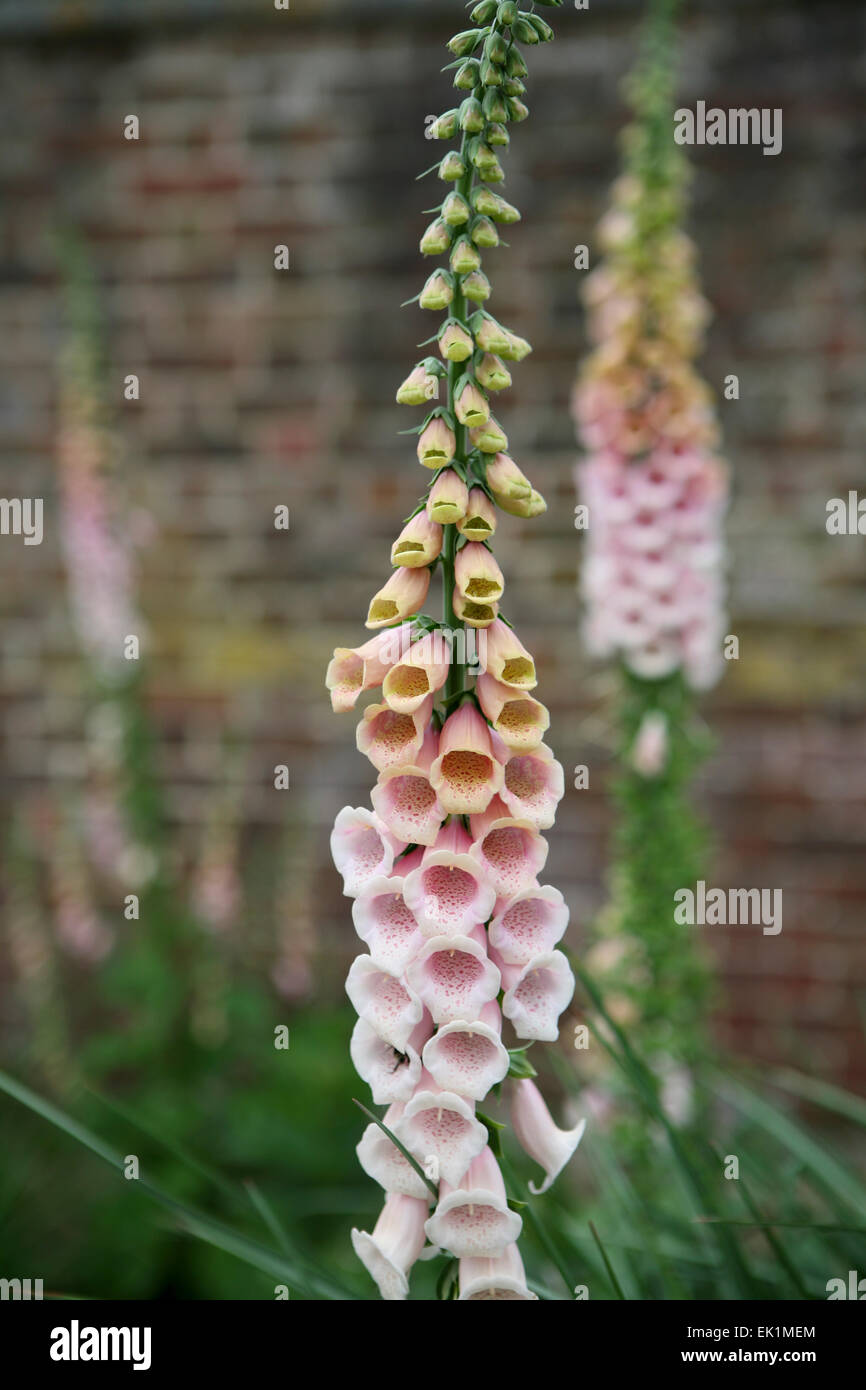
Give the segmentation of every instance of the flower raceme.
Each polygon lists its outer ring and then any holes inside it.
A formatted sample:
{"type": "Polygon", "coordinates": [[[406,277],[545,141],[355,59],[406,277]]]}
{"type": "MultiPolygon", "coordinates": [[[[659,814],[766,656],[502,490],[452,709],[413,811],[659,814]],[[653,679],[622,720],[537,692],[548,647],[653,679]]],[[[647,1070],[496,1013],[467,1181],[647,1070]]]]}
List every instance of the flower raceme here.
{"type": "Polygon", "coordinates": [[[716,453],[717,433],[709,391],[691,365],[700,346],[708,310],[695,285],[692,244],[675,224],[644,226],[655,194],[638,173],[629,173],[615,185],[613,207],[599,228],[607,259],[587,277],[585,293],[594,348],[574,392],[573,411],[586,456],[577,469],[577,486],[590,514],[581,582],[586,611],[584,630],[587,647],[598,656],[618,655],[632,673],[646,680],[658,680],[679,670],[693,689],[709,688],[721,675],[724,632],[724,601],[722,524],[728,495],[727,470],[716,453]]]}
{"type": "Polygon", "coordinates": [[[371,599],[365,625],[375,633],[363,646],[336,649],[325,679],[335,712],[349,712],[369,692],[357,729],[357,746],[377,770],[371,809],[345,807],[337,816],[330,844],[364,951],[353,962],[345,987],[358,1016],[350,1047],[352,1061],[386,1115],[366,1129],[356,1149],[362,1168],[385,1192],[384,1206],[372,1232],[352,1231],[354,1249],[387,1300],[406,1299],[414,1260],[446,1251],[459,1262],[459,1298],[532,1300],[517,1245],[522,1219],[509,1203],[492,1136],[475,1106],[502,1084],[513,1090],[514,1133],[551,1183],[576,1147],[581,1133],[557,1130],[537,1092],[527,1092],[527,1060],[509,1053],[504,1028],[521,1044],[558,1037],[558,1019],[570,1001],[575,981],[560,944],[569,916],[561,892],[539,881],[548,855],[545,837],[564,789],[563,770],[543,741],[550,716],[533,692],[538,682],[533,657],[500,612],[506,581],[491,549],[500,510],[523,518],[542,514],[546,504],[508,452],[507,435],[491,411],[490,396],[512,383],[506,362],[520,362],[530,345],[482,307],[492,293],[481,255],[499,243],[498,225],[516,222],[521,214],[491,187],[504,177],[496,150],[508,145],[508,126],[525,118],[522,46],[553,37],[545,22],[510,3],[484,0],[471,11],[475,27],[450,41],[460,105],[433,121],[430,137],[459,142],[436,166],[445,185],[441,205],[421,241],[422,255],[446,258],[427,278],[417,304],[445,316],[431,339],[439,353],[416,364],[397,392],[398,403],[429,408],[417,432],[417,461],[432,473],[426,494],[391,546],[392,575],[371,599]],[[422,612],[434,574],[441,575],[442,620],[422,612]]]}

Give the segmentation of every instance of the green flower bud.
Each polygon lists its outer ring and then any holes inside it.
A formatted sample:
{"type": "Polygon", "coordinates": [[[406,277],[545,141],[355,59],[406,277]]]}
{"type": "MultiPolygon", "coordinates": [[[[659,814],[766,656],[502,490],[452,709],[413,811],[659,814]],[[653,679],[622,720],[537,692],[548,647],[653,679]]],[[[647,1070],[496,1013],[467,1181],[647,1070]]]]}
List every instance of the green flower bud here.
{"type": "Polygon", "coordinates": [[[484,45],[484,57],[493,63],[501,66],[505,63],[508,51],[508,44],[501,33],[494,31],[488,35],[484,45]]]}
{"type": "Polygon", "coordinates": [[[427,127],[428,137],[432,139],[453,139],[457,131],[457,109],[451,109],[441,115],[427,127]]]}
{"type": "Polygon", "coordinates": [[[504,0],[499,6],[497,17],[498,23],[504,26],[508,26],[512,25],[518,14],[518,7],[514,0],[504,0]]]}
{"type": "Polygon", "coordinates": [[[468,222],[470,215],[470,210],[463,196],[454,189],[447,197],[442,206],[442,218],[450,226],[458,226],[468,222]]]}
{"type": "Polygon", "coordinates": [[[504,199],[490,190],[482,187],[474,189],[473,196],[473,205],[476,212],[491,217],[495,221],[509,224],[519,221],[521,216],[518,210],[504,199]]]}
{"type": "Polygon", "coordinates": [[[481,70],[481,83],[485,86],[496,86],[500,85],[504,75],[501,68],[487,59],[482,61],[481,70]]]}
{"type": "Polygon", "coordinates": [[[512,34],[514,39],[521,43],[532,45],[539,43],[539,35],[534,27],[529,21],[528,17],[524,18],[522,14],[512,25],[512,34]]]}
{"type": "Polygon", "coordinates": [[[501,171],[498,159],[492,149],[481,141],[473,146],[471,154],[472,163],[479,171],[484,178],[488,178],[488,172],[492,171],[493,181],[497,181],[497,173],[501,178],[501,171]]]}
{"type": "Polygon", "coordinates": [[[480,428],[490,420],[490,410],[487,400],[475,384],[470,379],[463,377],[456,390],[455,411],[458,422],[472,429],[480,428]]]}
{"type": "Polygon", "coordinates": [[[479,311],[472,316],[470,323],[477,345],[483,352],[501,356],[511,348],[511,334],[497,322],[491,315],[485,312],[479,311]]]}
{"type": "Polygon", "coordinates": [[[470,431],[470,442],[472,447],[480,449],[483,454],[495,454],[508,450],[508,444],[507,437],[501,427],[495,419],[491,417],[486,423],[470,431]]]}
{"type": "Polygon", "coordinates": [[[397,402],[409,405],[421,405],[438,398],[439,377],[446,370],[437,360],[428,358],[417,364],[398,390],[396,398],[397,402]]]}
{"type": "Polygon", "coordinates": [[[481,264],[481,257],[478,251],[465,236],[461,236],[454,245],[450,259],[450,265],[453,272],[460,275],[467,274],[479,268],[481,264]]]}
{"type": "Polygon", "coordinates": [[[517,48],[512,47],[509,53],[506,63],[506,70],[509,77],[517,79],[522,79],[528,75],[528,67],[523,57],[517,48]]]}
{"type": "Polygon", "coordinates": [[[466,361],[473,353],[473,340],[463,327],[454,320],[449,320],[442,327],[438,337],[438,341],[441,354],[446,360],[459,362],[466,361]]]}
{"type": "Polygon", "coordinates": [[[486,90],[482,102],[482,110],[488,122],[504,122],[507,118],[506,104],[498,88],[491,87],[486,90]]]}
{"type": "Polygon", "coordinates": [[[500,358],[486,351],[476,368],[476,378],[480,385],[491,391],[500,391],[508,388],[512,383],[512,376],[500,358]]]}
{"type": "Polygon", "coordinates": [[[491,295],[491,286],[487,277],[480,269],[466,275],[462,278],[460,288],[465,297],[475,303],[482,303],[491,295]]]}
{"type": "Polygon", "coordinates": [[[543,42],[548,42],[554,39],[554,32],[548,23],[535,14],[531,14],[527,17],[529,23],[534,27],[539,38],[543,42]]]}
{"type": "Polygon", "coordinates": [[[492,146],[507,146],[510,142],[510,137],[504,125],[498,124],[491,124],[488,128],[487,135],[488,143],[492,146]]]}
{"type": "Polygon", "coordinates": [[[425,309],[441,310],[447,307],[453,300],[453,286],[449,277],[443,271],[436,271],[428,279],[419,297],[419,306],[425,309]]]}
{"type": "Polygon", "coordinates": [[[509,97],[522,96],[526,89],[525,85],[519,77],[507,77],[504,81],[501,89],[504,94],[509,97]]]}
{"type": "MultiPolygon", "coordinates": [[[[447,43],[448,48],[456,57],[465,57],[472,53],[482,36],[482,32],[479,28],[460,32],[447,43]]],[[[537,35],[534,41],[538,42],[537,35]]]]}
{"type": "Polygon", "coordinates": [[[526,119],[529,114],[529,108],[518,98],[509,98],[508,102],[509,120],[518,123],[526,119]]]}
{"type": "Polygon", "coordinates": [[[492,248],[498,246],[500,238],[497,229],[489,218],[482,216],[476,218],[471,225],[470,234],[472,241],[478,246],[485,248],[492,248]]]}
{"type": "Polygon", "coordinates": [[[508,361],[521,362],[532,350],[530,343],[525,339],[505,329],[508,339],[507,347],[499,350],[499,355],[508,361]]]}
{"type": "Polygon", "coordinates": [[[479,133],[484,129],[485,121],[481,103],[475,96],[466,98],[460,108],[459,115],[459,123],[461,130],[467,133],[479,133]]]}
{"type": "Polygon", "coordinates": [[[468,59],[457,71],[454,78],[454,86],[459,89],[472,91],[478,84],[480,80],[480,65],[476,59],[468,59]]]}
{"type": "Polygon", "coordinates": [[[471,12],[470,16],[473,22],[480,25],[486,25],[491,21],[496,13],[497,7],[497,0],[482,0],[471,12]]]}
{"type": "Polygon", "coordinates": [[[433,256],[443,254],[449,247],[451,240],[450,230],[444,221],[440,218],[430,224],[423,235],[420,244],[421,255],[433,256]]]}
{"type": "Polygon", "coordinates": [[[466,165],[457,151],[450,151],[441,161],[438,172],[438,178],[447,181],[456,181],[462,178],[466,172],[466,165]]]}

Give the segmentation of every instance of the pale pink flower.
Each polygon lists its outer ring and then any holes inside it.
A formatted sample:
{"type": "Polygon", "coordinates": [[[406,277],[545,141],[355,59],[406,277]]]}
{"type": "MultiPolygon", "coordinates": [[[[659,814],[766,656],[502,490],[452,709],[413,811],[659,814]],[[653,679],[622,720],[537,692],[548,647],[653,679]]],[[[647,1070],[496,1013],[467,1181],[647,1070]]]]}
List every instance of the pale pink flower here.
{"type": "Polygon", "coordinates": [[[359,1018],[353,1031],[350,1044],[350,1055],[356,1071],[369,1086],[376,1104],[387,1104],[408,1099],[415,1090],[422,1068],[420,1051],[432,1031],[432,1023],[427,1014],[420,1019],[404,1046],[398,1048],[379,1034],[370,1022],[363,1018],[359,1018]]]}
{"type": "Polygon", "coordinates": [[[435,1023],[447,1023],[457,1019],[468,1021],[478,1019],[485,1005],[496,998],[500,988],[500,971],[489,958],[485,949],[483,928],[479,927],[473,935],[438,935],[428,940],[407,968],[406,977],[410,987],[429,1011],[435,1023]]]}
{"type": "Polygon", "coordinates": [[[344,807],[337,815],[330,841],[331,854],[335,865],[344,878],[344,895],[355,896],[369,879],[390,873],[397,848],[397,844],[385,825],[374,813],[363,808],[344,807]]]}
{"type": "Polygon", "coordinates": [[[426,1043],[422,1056],[423,1065],[440,1087],[476,1101],[483,1100],[491,1088],[506,1077],[510,1063],[509,1055],[501,1040],[501,1017],[498,1005],[493,1001],[484,1005],[477,1019],[469,1022],[459,1019],[442,1025],[426,1043]]]}
{"type": "Polygon", "coordinates": [[[665,767],[668,754],[668,740],[667,721],[665,715],[659,711],[646,711],[642,719],[631,750],[631,760],[633,768],[642,776],[648,778],[656,777],[665,767]]]}
{"type": "MultiPolygon", "coordinates": [[[[428,1208],[432,1195],[429,1188],[401,1151],[376,1123],[372,1123],[367,1126],[356,1149],[359,1162],[364,1171],[388,1193],[398,1193],[424,1201],[428,1208]]],[[[401,1102],[393,1102],[386,1113],[382,1122],[396,1135],[406,1106],[401,1102]]]]}
{"type": "Polygon", "coordinates": [[[554,950],[535,957],[523,966],[503,964],[501,973],[505,993],[502,1005],[503,1015],[510,1020],[518,1037],[533,1040],[556,1041],[559,1035],[558,1018],[571,1000],[574,990],[574,976],[566,958],[560,951],[554,950]]]}
{"type": "Polygon", "coordinates": [[[566,1131],[557,1127],[539,1090],[531,1079],[520,1079],[513,1082],[510,1115],[515,1135],[526,1153],[544,1169],[545,1177],[539,1188],[531,1180],[528,1187],[535,1196],[546,1192],[573,1155],[579,1144],[586,1126],[586,1120],[582,1119],[573,1129],[566,1131]]]}
{"type": "Polygon", "coordinates": [[[489,728],[473,703],[468,700],[448,717],[439,737],[439,755],[431,767],[430,780],[445,811],[464,815],[484,810],[503,783],[503,767],[493,754],[489,728]]]}
{"type": "Polygon", "coordinates": [[[396,862],[394,875],[375,877],[366,883],[352,905],[352,915],[357,935],[364,941],[375,964],[394,974],[401,974],[423,944],[424,939],[413,913],[406,904],[403,895],[404,875],[412,870],[410,860],[420,860],[420,850],[396,862]]]}
{"type": "Polygon", "coordinates": [[[434,1181],[441,1179],[453,1185],[459,1184],[471,1162],[487,1144],[487,1130],[475,1117],[473,1104],[458,1094],[438,1088],[432,1077],[423,1075],[418,1089],[406,1105],[395,1134],[425,1169],[435,1174],[434,1181]]]}
{"type": "Polygon", "coordinates": [[[497,1257],[466,1257],[459,1261],[459,1301],[537,1301],[537,1296],[528,1289],[522,1260],[517,1245],[513,1242],[497,1257]]]}
{"type": "Polygon", "coordinates": [[[434,846],[425,850],[421,865],[406,876],[403,892],[406,903],[416,916],[421,930],[426,936],[469,933],[476,924],[486,922],[494,907],[496,891],[476,858],[470,855],[471,840],[459,822],[452,821],[441,830],[434,846]]]}
{"type": "Polygon", "coordinates": [[[401,841],[418,845],[432,845],[436,839],[445,813],[430,780],[431,763],[437,751],[437,736],[430,726],[415,761],[405,766],[398,766],[382,770],[371,796],[375,811],[394,836],[401,841]]]}
{"type": "Polygon", "coordinates": [[[428,1208],[426,1200],[392,1192],[388,1196],[372,1234],[354,1229],[351,1233],[353,1248],[378,1286],[381,1297],[387,1301],[405,1300],[408,1295],[408,1272],[419,1256],[424,1245],[425,1224],[428,1208]]]}
{"type": "Polygon", "coordinates": [[[489,928],[489,942],[503,962],[509,965],[524,966],[540,955],[549,954],[562,938],[568,925],[569,911],[561,892],[553,887],[534,884],[515,896],[497,902],[496,911],[489,928]]]}
{"type": "Polygon", "coordinates": [[[495,1158],[487,1146],[470,1166],[460,1185],[454,1188],[444,1181],[440,1186],[440,1199],[434,1213],[424,1224],[429,1241],[459,1258],[497,1258],[518,1239],[522,1226],[522,1218],[508,1207],[504,1182],[495,1158]]]}
{"type": "Polygon", "coordinates": [[[411,715],[391,710],[386,704],[375,704],[367,707],[357,728],[356,739],[358,750],[366,755],[380,772],[390,767],[412,766],[421,750],[432,711],[433,699],[432,694],[411,715]]]}
{"type": "Polygon", "coordinates": [[[401,642],[408,644],[411,632],[411,624],[404,624],[401,628],[380,633],[356,649],[336,648],[327,669],[326,686],[331,695],[332,708],[337,712],[346,712],[354,708],[359,696],[363,691],[380,685],[394,660],[401,642]]]}
{"type": "Polygon", "coordinates": [[[548,845],[530,821],[517,819],[511,816],[507,807],[498,796],[493,798],[483,813],[471,816],[470,823],[473,839],[469,854],[479,863],[499,897],[508,897],[523,891],[535,882],[547,859],[548,845]]]}
{"type": "Polygon", "coordinates": [[[499,791],[500,798],[512,816],[529,822],[539,830],[548,829],[554,825],[556,808],[564,793],[564,770],[546,745],[541,744],[529,753],[516,753],[505,763],[503,784],[499,791]]]}
{"type": "Polygon", "coordinates": [[[404,978],[384,970],[367,955],[360,955],[353,961],[346,983],[346,992],[359,1017],[367,1021],[384,1040],[400,1051],[404,1050],[414,1029],[423,1017],[423,1005],[421,1000],[404,978]]]}

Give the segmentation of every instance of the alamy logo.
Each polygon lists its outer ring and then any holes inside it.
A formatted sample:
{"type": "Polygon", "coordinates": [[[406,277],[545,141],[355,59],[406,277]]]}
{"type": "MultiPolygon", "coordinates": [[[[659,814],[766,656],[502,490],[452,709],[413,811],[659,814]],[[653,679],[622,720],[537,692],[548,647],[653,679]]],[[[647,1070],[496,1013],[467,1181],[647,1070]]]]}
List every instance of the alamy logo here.
{"type": "Polygon", "coordinates": [[[847,1300],[866,1301],[866,1278],[860,1278],[857,1270],[849,1270],[847,1281],[840,1277],[830,1279],[825,1286],[829,1301],[847,1300]]]}
{"type": "Polygon", "coordinates": [[[0,1278],[0,1300],[43,1300],[43,1279],[0,1278]]]}
{"type": "Polygon", "coordinates": [[[695,112],[687,108],[678,108],[674,114],[674,140],[679,145],[725,145],[743,144],[763,145],[763,155],[777,155],[782,150],[782,110],[778,108],[733,108],[726,110],[719,108],[707,108],[705,100],[698,100],[695,112]]]}
{"type": "Polygon", "coordinates": [[[25,545],[40,545],[43,539],[43,498],[0,498],[0,534],[7,535],[23,536],[25,545]]]}
{"type": "Polygon", "coordinates": [[[50,1358],[56,1361],[132,1361],[134,1370],[148,1370],[151,1365],[151,1328],[109,1327],[80,1326],[79,1321],[74,1319],[69,1327],[58,1326],[51,1330],[50,1358]]]}
{"type": "Polygon", "coordinates": [[[848,490],[847,499],[839,498],[829,499],[826,504],[826,515],[825,528],[829,535],[866,535],[866,498],[860,499],[856,490],[848,490]]]}
{"type": "Polygon", "coordinates": [[[678,925],[762,925],[764,935],[775,935],[782,931],[782,889],[731,889],[727,891],[717,888],[707,889],[706,883],[700,880],[694,890],[686,888],[676,890],[674,894],[675,909],[674,920],[678,925]]]}

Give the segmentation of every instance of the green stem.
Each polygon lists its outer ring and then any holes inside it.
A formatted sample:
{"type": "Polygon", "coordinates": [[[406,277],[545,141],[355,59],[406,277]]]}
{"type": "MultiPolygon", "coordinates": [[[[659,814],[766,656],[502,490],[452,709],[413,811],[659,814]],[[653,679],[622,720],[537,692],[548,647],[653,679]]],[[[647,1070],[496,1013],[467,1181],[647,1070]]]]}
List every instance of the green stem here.
{"type": "MultiPolygon", "coordinates": [[[[443,623],[453,632],[465,633],[465,625],[456,618],[453,608],[455,580],[454,564],[457,548],[458,532],[455,524],[449,524],[444,529],[442,557],[443,591],[443,623]]],[[[456,442],[455,461],[464,473],[467,459],[466,429],[456,418],[456,384],[464,370],[464,364],[448,361],[448,408],[454,422],[456,442]]],[[[465,636],[458,649],[452,648],[452,658],[444,691],[446,700],[461,690],[465,682],[465,636]]],[[[467,164],[467,171],[456,187],[471,205],[471,192],[475,173],[466,156],[467,138],[464,132],[461,142],[461,154],[467,164]]],[[[449,312],[467,331],[465,298],[457,289],[449,312]]]]}

